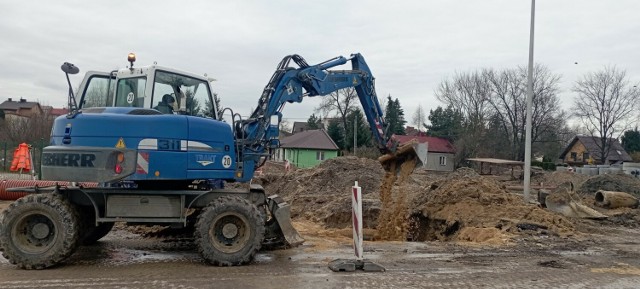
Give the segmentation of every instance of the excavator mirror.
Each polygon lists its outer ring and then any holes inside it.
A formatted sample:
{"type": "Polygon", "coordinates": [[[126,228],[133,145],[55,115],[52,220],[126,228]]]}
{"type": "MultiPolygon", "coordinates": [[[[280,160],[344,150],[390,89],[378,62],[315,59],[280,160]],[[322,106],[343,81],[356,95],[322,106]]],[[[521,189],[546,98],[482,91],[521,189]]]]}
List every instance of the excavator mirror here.
{"type": "Polygon", "coordinates": [[[68,74],[76,74],[79,72],[79,68],[75,66],[75,65],[71,63],[65,62],[61,67],[62,71],[68,74]]]}

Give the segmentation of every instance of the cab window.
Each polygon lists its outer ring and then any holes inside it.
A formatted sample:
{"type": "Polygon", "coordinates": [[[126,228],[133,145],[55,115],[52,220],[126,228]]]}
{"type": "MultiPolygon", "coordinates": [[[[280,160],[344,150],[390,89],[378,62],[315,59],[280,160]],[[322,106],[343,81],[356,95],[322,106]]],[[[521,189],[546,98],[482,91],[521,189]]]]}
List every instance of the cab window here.
{"type": "Polygon", "coordinates": [[[143,107],[144,105],[145,88],[146,84],[146,78],[142,77],[136,78],[119,79],[117,86],[116,101],[116,107],[143,107]]]}
{"type": "Polygon", "coordinates": [[[214,110],[208,83],[203,80],[164,71],[156,71],[153,96],[153,107],[166,114],[165,110],[159,109],[168,106],[167,99],[172,101],[170,111],[172,112],[194,116],[209,117],[214,117],[214,110]]]}
{"type": "Polygon", "coordinates": [[[108,76],[96,75],[89,78],[86,88],[82,97],[82,101],[81,108],[100,107],[107,107],[112,105],[114,88],[115,88],[115,81],[110,80],[108,76]],[[111,84],[111,88],[109,90],[109,84],[111,84]]]}

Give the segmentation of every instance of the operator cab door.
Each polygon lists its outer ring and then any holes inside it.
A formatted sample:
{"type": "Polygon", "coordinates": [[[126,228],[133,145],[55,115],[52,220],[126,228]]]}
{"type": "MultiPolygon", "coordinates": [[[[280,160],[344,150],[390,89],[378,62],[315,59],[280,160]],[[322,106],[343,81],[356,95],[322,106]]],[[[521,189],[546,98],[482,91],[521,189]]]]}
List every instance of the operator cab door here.
{"type": "Polygon", "coordinates": [[[80,100],[78,104],[78,109],[94,107],[109,107],[113,106],[113,96],[115,89],[115,76],[110,76],[110,74],[105,72],[89,71],[86,74],[79,88],[79,92],[81,93],[80,100]]]}

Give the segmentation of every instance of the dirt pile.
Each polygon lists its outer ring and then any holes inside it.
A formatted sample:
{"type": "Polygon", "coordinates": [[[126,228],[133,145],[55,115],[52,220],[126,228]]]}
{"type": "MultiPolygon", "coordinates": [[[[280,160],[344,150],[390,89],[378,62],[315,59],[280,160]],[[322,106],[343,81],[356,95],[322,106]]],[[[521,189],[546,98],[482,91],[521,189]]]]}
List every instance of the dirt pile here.
{"type": "Polygon", "coordinates": [[[524,203],[522,196],[509,193],[504,186],[492,179],[482,177],[470,169],[462,168],[450,175],[447,179],[436,182],[428,188],[424,188],[421,195],[416,198],[410,219],[409,239],[421,241],[428,240],[485,242],[498,243],[508,241],[509,235],[525,231],[535,231],[563,236],[573,235],[575,231],[572,222],[557,214],[545,210],[535,205],[524,203]]]}
{"type": "Polygon", "coordinates": [[[545,186],[556,186],[561,185],[567,182],[572,182],[576,188],[582,185],[590,176],[567,171],[554,171],[552,172],[543,174],[532,177],[531,183],[537,185],[541,184],[545,186]]]}
{"type": "Polygon", "coordinates": [[[628,193],[638,198],[640,197],[640,179],[630,175],[624,174],[606,174],[591,177],[579,186],[576,187],[576,191],[585,195],[594,195],[598,190],[613,191],[619,191],[628,193]]]}
{"type": "Polygon", "coordinates": [[[254,182],[261,184],[268,194],[277,194],[281,196],[291,204],[292,215],[293,219],[306,220],[322,223],[329,228],[345,228],[351,225],[351,188],[356,180],[362,188],[363,198],[363,224],[365,228],[375,228],[380,210],[379,189],[384,175],[384,171],[378,161],[370,159],[353,157],[349,156],[330,159],[313,168],[299,169],[284,173],[280,171],[274,172],[270,170],[255,178],[254,182]]]}

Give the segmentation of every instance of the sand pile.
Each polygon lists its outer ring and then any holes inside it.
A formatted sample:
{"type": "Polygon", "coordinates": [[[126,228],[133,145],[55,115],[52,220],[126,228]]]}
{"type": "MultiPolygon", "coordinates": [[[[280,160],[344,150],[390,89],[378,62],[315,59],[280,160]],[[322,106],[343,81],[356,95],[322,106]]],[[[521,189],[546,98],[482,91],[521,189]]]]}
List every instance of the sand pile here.
{"type": "Polygon", "coordinates": [[[504,186],[489,178],[482,177],[470,169],[462,168],[451,174],[448,179],[436,182],[429,188],[424,188],[423,193],[415,200],[410,219],[409,238],[415,240],[465,241],[499,243],[507,241],[510,235],[524,231],[533,231],[564,236],[575,234],[572,222],[557,214],[545,210],[534,205],[524,203],[522,196],[509,193],[504,186]]]}
{"type": "Polygon", "coordinates": [[[330,159],[313,168],[299,169],[282,174],[281,172],[272,173],[268,171],[253,180],[265,188],[268,194],[277,194],[281,196],[291,204],[292,218],[300,220],[307,220],[320,223],[329,228],[343,228],[351,226],[351,188],[356,180],[362,188],[363,198],[363,224],[365,228],[375,228],[380,210],[379,189],[385,172],[379,162],[375,160],[350,156],[330,159]]]}
{"type": "Polygon", "coordinates": [[[588,179],[580,185],[575,187],[577,192],[587,195],[594,195],[598,190],[615,191],[619,191],[628,193],[636,197],[640,197],[640,179],[630,175],[624,174],[606,174],[602,175],[594,176],[588,179]]]}
{"type": "Polygon", "coordinates": [[[545,186],[555,186],[560,185],[567,182],[572,182],[576,188],[586,181],[590,176],[567,171],[555,171],[532,177],[531,183],[536,185],[541,183],[545,186]]]}

